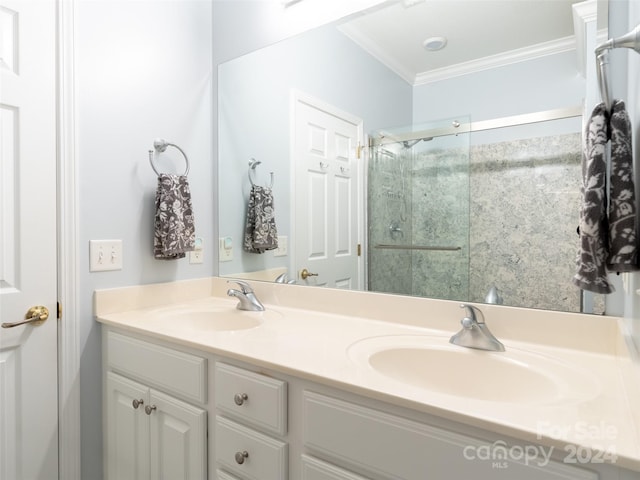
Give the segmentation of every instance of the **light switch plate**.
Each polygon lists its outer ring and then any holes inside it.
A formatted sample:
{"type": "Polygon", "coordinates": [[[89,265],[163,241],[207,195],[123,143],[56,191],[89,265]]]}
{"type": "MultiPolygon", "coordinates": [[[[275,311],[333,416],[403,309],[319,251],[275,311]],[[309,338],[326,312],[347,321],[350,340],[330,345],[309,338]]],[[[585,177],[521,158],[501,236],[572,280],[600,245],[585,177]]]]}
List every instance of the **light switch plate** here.
{"type": "Polygon", "coordinates": [[[274,252],[274,257],[288,256],[288,237],[279,235],[278,238],[278,247],[274,252]]]}
{"type": "Polygon", "coordinates": [[[89,244],[90,264],[90,272],[122,270],[123,264],[123,255],[122,240],[90,240],[89,244]]]}

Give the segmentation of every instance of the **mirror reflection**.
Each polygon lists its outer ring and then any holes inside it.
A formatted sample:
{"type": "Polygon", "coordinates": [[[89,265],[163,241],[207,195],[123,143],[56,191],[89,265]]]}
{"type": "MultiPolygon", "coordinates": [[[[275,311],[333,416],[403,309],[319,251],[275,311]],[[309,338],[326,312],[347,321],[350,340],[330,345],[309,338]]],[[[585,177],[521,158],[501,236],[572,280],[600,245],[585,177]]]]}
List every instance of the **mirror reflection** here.
{"type": "Polygon", "coordinates": [[[398,2],[335,25],[322,27],[219,65],[219,119],[220,275],[271,281],[290,281],[309,285],[360,289],[448,299],[580,312],[580,292],[571,285],[578,239],[576,232],[579,198],[581,109],[587,88],[579,51],[584,51],[585,39],[574,36],[573,1],[516,1],[398,2]],[[272,188],[277,238],[261,254],[244,250],[251,183],[272,188]],[[473,15],[455,15],[462,8],[475,10],[473,15]]]}

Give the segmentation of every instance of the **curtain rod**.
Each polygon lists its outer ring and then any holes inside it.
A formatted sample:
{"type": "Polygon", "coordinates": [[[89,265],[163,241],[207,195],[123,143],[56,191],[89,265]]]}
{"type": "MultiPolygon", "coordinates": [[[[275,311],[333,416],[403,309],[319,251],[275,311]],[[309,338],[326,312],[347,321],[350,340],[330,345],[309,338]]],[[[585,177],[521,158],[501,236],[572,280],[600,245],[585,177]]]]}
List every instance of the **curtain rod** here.
{"type": "Polygon", "coordinates": [[[512,116],[474,122],[462,123],[455,121],[449,126],[399,134],[383,134],[370,137],[370,146],[384,145],[407,141],[466,133],[483,131],[500,128],[517,126],[548,121],[582,116],[583,112],[583,106],[575,106],[512,116]]]}

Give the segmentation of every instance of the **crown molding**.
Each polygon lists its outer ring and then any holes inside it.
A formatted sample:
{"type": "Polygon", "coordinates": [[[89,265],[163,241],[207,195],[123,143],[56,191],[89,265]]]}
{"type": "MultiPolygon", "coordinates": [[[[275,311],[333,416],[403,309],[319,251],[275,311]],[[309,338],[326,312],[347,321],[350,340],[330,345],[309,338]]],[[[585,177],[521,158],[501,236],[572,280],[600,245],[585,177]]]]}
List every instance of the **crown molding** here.
{"type": "Polygon", "coordinates": [[[420,73],[416,75],[412,83],[413,86],[418,86],[468,74],[505,66],[538,58],[546,56],[570,51],[576,49],[576,41],[573,35],[556,40],[533,45],[528,47],[512,50],[507,52],[453,65],[448,67],[442,68],[420,73]]]}
{"type": "MultiPolygon", "coordinates": [[[[428,71],[415,73],[405,66],[369,37],[365,35],[358,29],[348,24],[337,27],[347,36],[364,50],[390,69],[412,86],[419,86],[468,74],[505,66],[541,57],[570,51],[577,48],[577,41],[573,35],[559,39],[509,51],[503,53],[428,71]]],[[[589,0],[588,4],[595,0],[589,0]]]]}
{"type": "Polygon", "coordinates": [[[347,23],[343,25],[338,26],[339,30],[364,50],[390,69],[408,83],[412,85],[415,79],[415,75],[411,70],[407,68],[386,50],[376,43],[369,37],[365,35],[357,28],[347,23]]]}

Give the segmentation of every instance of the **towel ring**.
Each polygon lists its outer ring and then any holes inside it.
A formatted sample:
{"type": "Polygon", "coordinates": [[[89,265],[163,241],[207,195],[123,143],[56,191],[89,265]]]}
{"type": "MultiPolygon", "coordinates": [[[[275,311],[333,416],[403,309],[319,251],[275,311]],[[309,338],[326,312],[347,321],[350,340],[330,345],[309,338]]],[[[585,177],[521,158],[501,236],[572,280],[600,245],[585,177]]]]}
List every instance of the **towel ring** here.
{"type": "MultiPolygon", "coordinates": [[[[251,158],[249,162],[248,178],[252,186],[255,186],[255,183],[252,177],[252,170],[254,173],[254,177],[255,175],[255,170],[258,165],[262,163],[263,162],[255,160],[255,158],[251,158]]],[[[274,180],[274,172],[270,172],[270,184],[268,188],[273,188],[274,180]]]]}
{"type": "Polygon", "coordinates": [[[178,145],[164,141],[166,140],[159,138],[154,141],[154,150],[149,150],[149,161],[152,168],[156,175],[160,175],[154,164],[154,158],[155,154],[161,153],[165,151],[169,145],[170,146],[174,147],[180,151],[184,157],[186,165],[185,171],[183,175],[186,176],[189,172],[190,168],[190,164],[188,158],[186,154],[178,145]]]}

